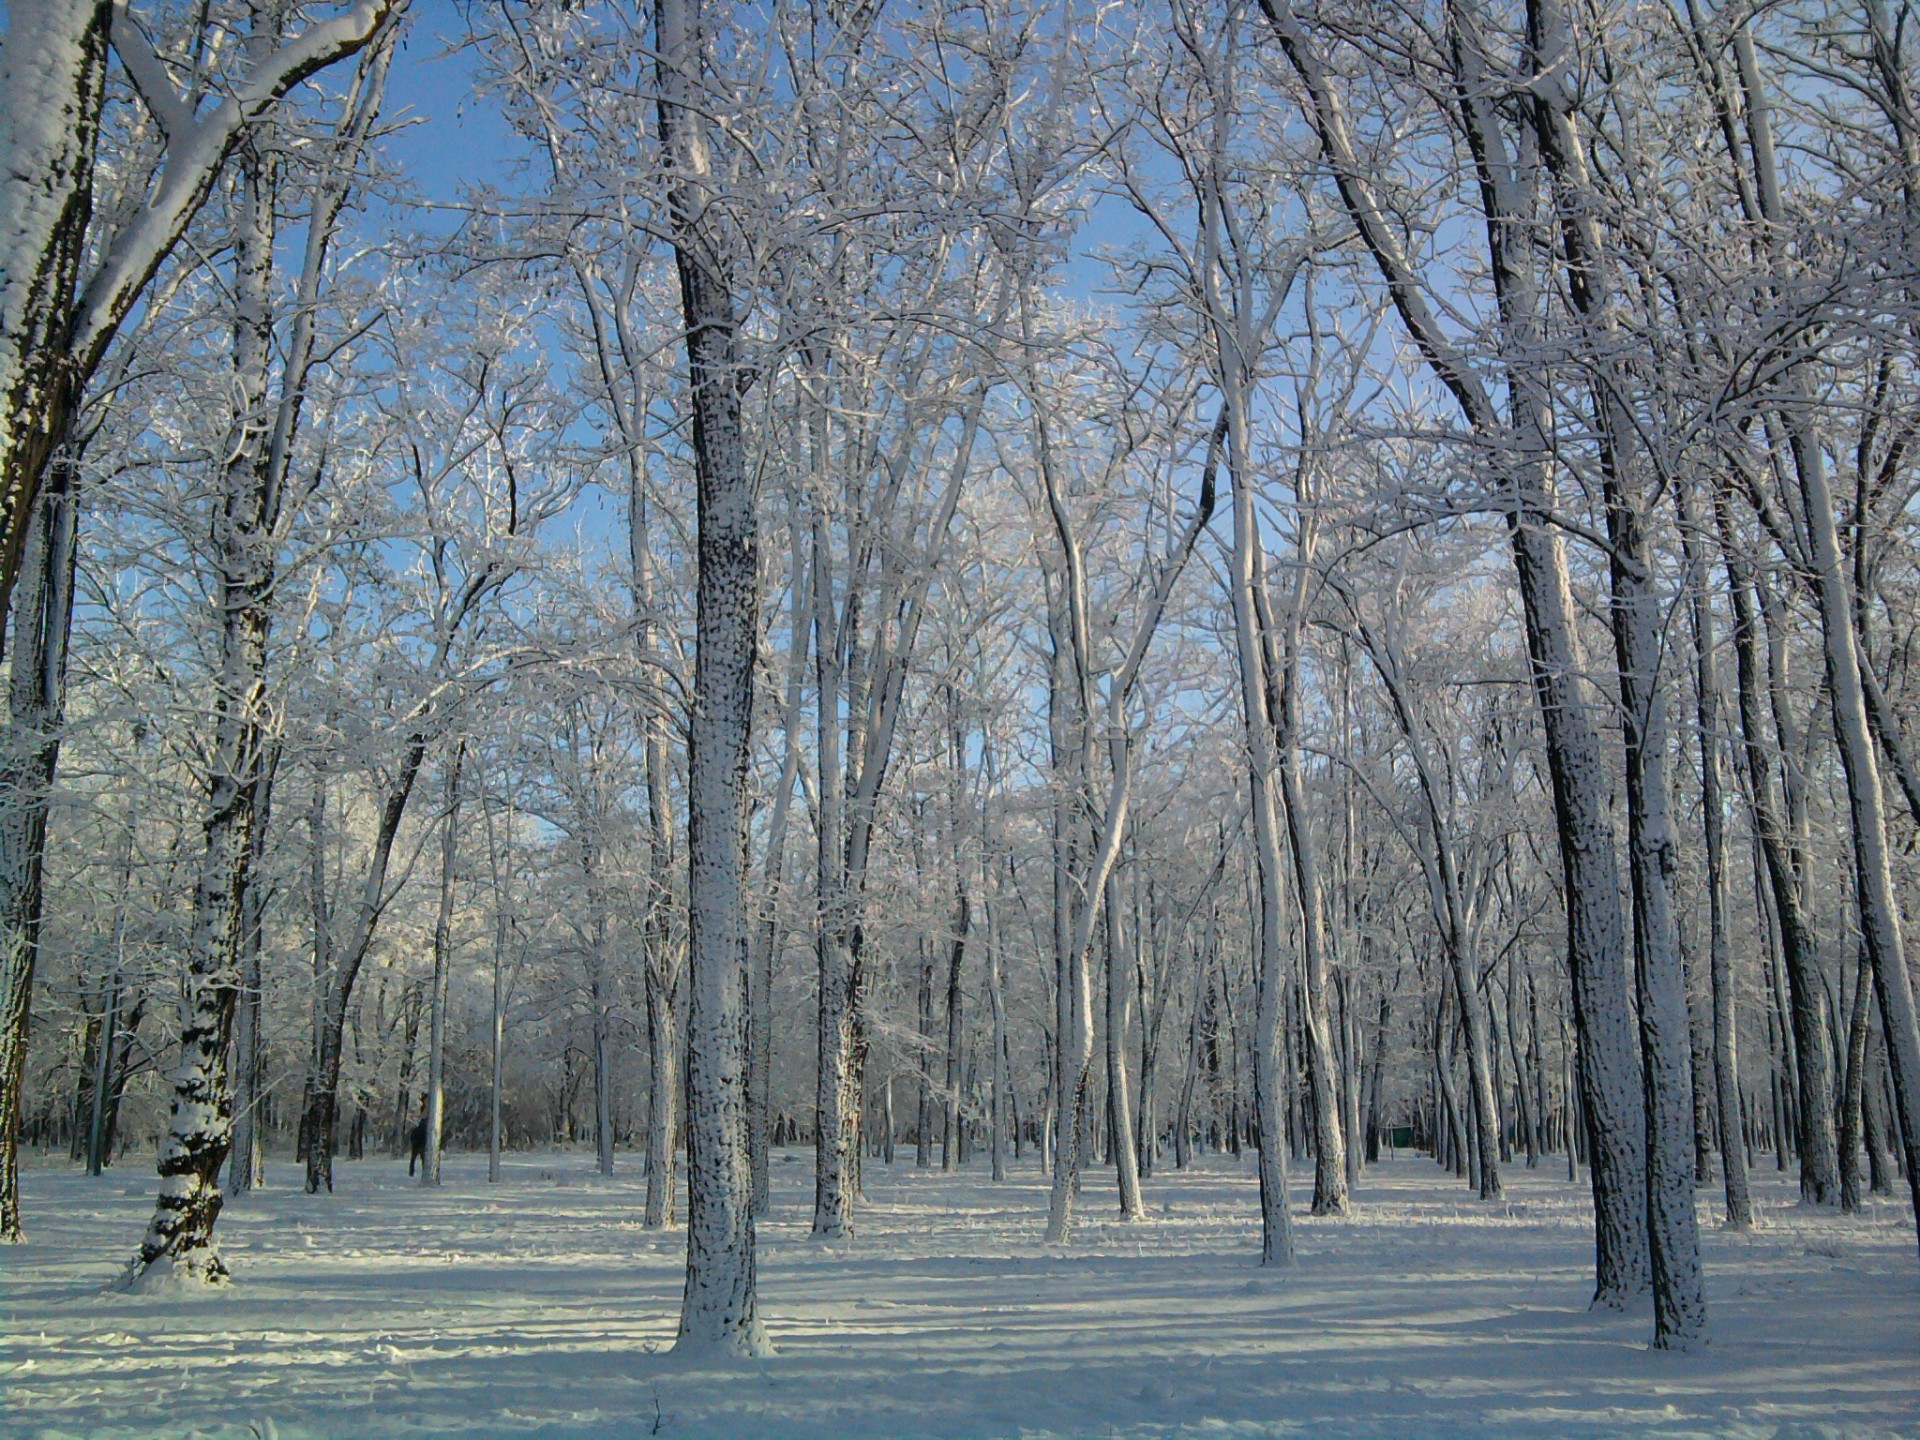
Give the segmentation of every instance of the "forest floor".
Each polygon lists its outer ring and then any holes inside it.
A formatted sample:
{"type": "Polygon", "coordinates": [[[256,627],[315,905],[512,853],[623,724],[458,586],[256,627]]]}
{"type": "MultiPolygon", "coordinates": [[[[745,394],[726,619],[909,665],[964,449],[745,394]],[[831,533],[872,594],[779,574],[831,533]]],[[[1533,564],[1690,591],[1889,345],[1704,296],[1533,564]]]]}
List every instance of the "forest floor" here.
{"type": "Polygon", "coordinates": [[[31,1243],[0,1253],[0,1434],[36,1437],[241,1437],[592,1436],[741,1437],[1394,1437],[1920,1437],[1920,1266],[1905,1204],[1881,1200],[1858,1218],[1803,1211],[1770,1165],[1759,1174],[1764,1228],[1743,1236],[1716,1230],[1717,1193],[1701,1190],[1713,1342],[1702,1354],[1651,1352],[1651,1315],[1590,1314],[1590,1199],[1558,1169],[1509,1171],[1507,1201],[1484,1206],[1425,1158],[1393,1158],[1365,1173],[1351,1219],[1306,1217],[1306,1175],[1295,1172],[1299,1268],[1280,1274],[1260,1269],[1252,1167],[1221,1156],[1148,1180],[1149,1221],[1117,1223],[1107,1175],[1090,1175],[1073,1245],[1044,1246],[1045,1184],[1029,1159],[1006,1184],[990,1183],[984,1162],[953,1175],[869,1162],[857,1241],[826,1246],[808,1238],[811,1152],[775,1152],[775,1215],[760,1228],[760,1304],[778,1356],[729,1367],[689,1369],[668,1354],[680,1299],[685,1233],[642,1230],[637,1162],[602,1180],[588,1152],[509,1156],[502,1185],[487,1186],[484,1156],[449,1156],[443,1188],[425,1192],[388,1158],[338,1165],[335,1196],[304,1196],[290,1163],[269,1164],[269,1188],[230,1206],[219,1224],[236,1283],[215,1297],[122,1296],[103,1289],[137,1241],[150,1209],[153,1178],[129,1164],[96,1181],[71,1168],[27,1168],[22,1185],[31,1243]]]}

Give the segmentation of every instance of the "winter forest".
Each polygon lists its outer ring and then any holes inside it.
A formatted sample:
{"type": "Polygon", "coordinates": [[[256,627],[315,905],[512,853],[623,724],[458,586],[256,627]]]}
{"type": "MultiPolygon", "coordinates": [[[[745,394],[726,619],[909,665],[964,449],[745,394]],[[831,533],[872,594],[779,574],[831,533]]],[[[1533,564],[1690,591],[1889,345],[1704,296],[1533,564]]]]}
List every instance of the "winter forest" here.
{"type": "Polygon", "coordinates": [[[1877,1435],[1920,1427],[1920,1021],[1907,946],[1920,898],[1920,54],[1907,0],[9,0],[0,70],[0,1241],[0,1430],[27,1435],[1877,1435]]]}

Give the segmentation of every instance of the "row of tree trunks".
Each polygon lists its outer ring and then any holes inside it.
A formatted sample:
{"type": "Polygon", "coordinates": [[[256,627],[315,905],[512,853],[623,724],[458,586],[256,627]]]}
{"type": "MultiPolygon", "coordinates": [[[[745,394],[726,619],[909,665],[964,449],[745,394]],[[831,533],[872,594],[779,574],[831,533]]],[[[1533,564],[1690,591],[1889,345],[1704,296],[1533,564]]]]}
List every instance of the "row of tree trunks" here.
{"type": "Polygon", "coordinates": [[[1551,413],[1538,370],[1540,307],[1523,218],[1533,214],[1532,173],[1514,160],[1470,15],[1450,7],[1456,108],[1483,193],[1487,255],[1495,286],[1508,414],[1501,414],[1479,373],[1440,327],[1437,308],[1376,194],[1374,172],[1353,144],[1340,94],[1315,40],[1287,0],[1261,0],[1264,12],[1304,89],[1303,100],[1344,205],[1428,369],[1456,400],[1471,430],[1498,460],[1491,480],[1505,497],[1535,691],[1546,733],[1549,771],[1562,858],[1582,1097],[1594,1144],[1592,1175],[1596,1216],[1596,1305],[1621,1308],[1646,1289],[1651,1277],[1647,1220],[1646,1103],[1628,997],[1630,980],[1605,766],[1574,613],[1567,561],[1554,519],[1550,487],[1551,413]]]}
{"type": "MultiPolygon", "coordinates": [[[[296,84],[363,47],[402,9],[405,0],[363,0],[283,43],[241,45],[248,66],[231,94],[179,96],[140,25],[102,0],[23,0],[11,8],[0,74],[0,107],[16,180],[0,193],[0,231],[10,238],[0,262],[0,635],[4,629],[41,489],[72,483],[58,474],[63,446],[75,462],[85,438],[71,432],[83,399],[115,337],[221,174],[234,145],[296,84]],[[123,208],[117,228],[103,233],[94,224],[93,181],[110,41],[157,126],[163,148],[136,203],[123,208]]],[[[31,945],[21,950],[21,934],[41,860],[25,854],[0,856],[0,1068],[0,1241],[20,1239],[14,1160],[31,998],[31,945]]],[[[28,787],[20,816],[0,821],[40,848],[46,834],[28,787]]]]}

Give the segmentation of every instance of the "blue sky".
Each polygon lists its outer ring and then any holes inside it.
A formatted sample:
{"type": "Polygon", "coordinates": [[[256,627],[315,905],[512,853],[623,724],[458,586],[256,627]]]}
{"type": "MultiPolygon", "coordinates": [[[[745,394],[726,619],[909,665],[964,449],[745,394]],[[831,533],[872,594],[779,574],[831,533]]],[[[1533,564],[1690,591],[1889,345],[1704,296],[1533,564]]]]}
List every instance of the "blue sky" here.
{"type": "Polygon", "coordinates": [[[491,100],[473,95],[473,53],[460,44],[466,28],[452,0],[416,0],[389,76],[387,117],[415,120],[388,140],[389,155],[406,168],[414,184],[427,200],[441,204],[457,200],[465,187],[507,184],[520,145],[491,100]]]}

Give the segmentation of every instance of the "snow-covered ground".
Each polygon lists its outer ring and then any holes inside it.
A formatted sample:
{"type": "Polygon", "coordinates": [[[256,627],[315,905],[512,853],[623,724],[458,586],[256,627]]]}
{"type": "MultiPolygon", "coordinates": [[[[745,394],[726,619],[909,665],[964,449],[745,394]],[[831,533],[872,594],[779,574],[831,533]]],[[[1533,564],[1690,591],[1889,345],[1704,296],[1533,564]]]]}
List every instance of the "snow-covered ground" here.
{"type": "Polygon", "coordinates": [[[1802,1212],[1770,1169],[1757,1173],[1765,1228],[1745,1236],[1719,1234],[1702,1192],[1714,1343],[1684,1357],[1649,1351],[1650,1317],[1589,1315],[1587,1197],[1559,1172],[1510,1172],[1508,1202],[1484,1207],[1424,1159],[1394,1159],[1366,1173],[1351,1220],[1298,1218],[1299,1269],[1259,1269],[1254,1175],[1224,1157],[1149,1180],[1147,1224],[1109,1222],[1110,1186],[1091,1176],[1073,1246],[1043,1246],[1043,1178],[1030,1167],[998,1187],[977,1167],[955,1176],[869,1162],[857,1241],[828,1247],[808,1239],[810,1153],[776,1152],[774,1219],[760,1230],[760,1296],[778,1357],[731,1368],[689,1370],[667,1355],[679,1299],[684,1233],[643,1231],[637,1165],[602,1181],[588,1153],[511,1157],[502,1186],[486,1185],[484,1157],[450,1156],[442,1190],[423,1192],[389,1159],[339,1164],[334,1197],[301,1195],[292,1165],[269,1166],[270,1188],[229,1208],[220,1225],[236,1284],[215,1298],[125,1297],[102,1289],[136,1243],[150,1207],[151,1177],[130,1166],[94,1182],[72,1169],[29,1169],[23,1181],[31,1243],[0,1253],[0,1433],[38,1437],[714,1436],[1208,1436],[1795,1437],[1920,1436],[1920,1268],[1904,1207],[1880,1202],[1860,1219],[1802,1212]]]}

